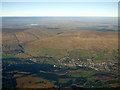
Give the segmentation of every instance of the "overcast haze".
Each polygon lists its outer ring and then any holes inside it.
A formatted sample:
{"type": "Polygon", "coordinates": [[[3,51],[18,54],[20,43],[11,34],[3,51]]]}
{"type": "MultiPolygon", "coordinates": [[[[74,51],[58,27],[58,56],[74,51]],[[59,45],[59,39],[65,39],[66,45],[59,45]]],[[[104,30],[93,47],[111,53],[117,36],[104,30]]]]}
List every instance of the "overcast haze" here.
{"type": "Polygon", "coordinates": [[[117,17],[118,15],[118,3],[116,2],[5,2],[3,3],[2,4],[2,16],[8,17],[11,16],[69,16],[67,17],[72,16],[77,16],[75,17],[84,16],[92,16],[109,17],[117,17]]]}

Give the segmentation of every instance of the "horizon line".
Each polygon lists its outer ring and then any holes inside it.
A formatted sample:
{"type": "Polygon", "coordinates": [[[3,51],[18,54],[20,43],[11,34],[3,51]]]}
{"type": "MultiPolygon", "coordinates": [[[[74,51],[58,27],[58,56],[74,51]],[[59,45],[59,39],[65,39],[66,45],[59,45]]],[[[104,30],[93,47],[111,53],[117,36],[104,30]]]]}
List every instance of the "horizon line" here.
{"type": "Polygon", "coordinates": [[[1,17],[116,17],[116,18],[120,16],[0,16],[1,17]]]}

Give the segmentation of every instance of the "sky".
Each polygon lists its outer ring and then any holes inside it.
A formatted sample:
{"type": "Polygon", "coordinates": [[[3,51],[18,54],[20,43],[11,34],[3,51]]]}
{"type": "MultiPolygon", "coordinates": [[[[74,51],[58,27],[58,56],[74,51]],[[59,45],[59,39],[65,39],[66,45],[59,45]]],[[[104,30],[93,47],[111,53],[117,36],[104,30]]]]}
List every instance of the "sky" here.
{"type": "Polygon", "coordinates": [[[0,0],[3,2],[119,2],[119,0],[0,0]]]}
{"type": "Polygon", "coordinates": [[[2,5],[2,16],[5,17],[16,17],[33,16],[38,16],[36,17],[42,16],[46,17],[51,16],[64,16],[69,17],[73,16],[77,17],[82,16],[88,16],[105,17],[117,17],[118,15],[118,3],[116,2],[3,2],[2,5]]]}

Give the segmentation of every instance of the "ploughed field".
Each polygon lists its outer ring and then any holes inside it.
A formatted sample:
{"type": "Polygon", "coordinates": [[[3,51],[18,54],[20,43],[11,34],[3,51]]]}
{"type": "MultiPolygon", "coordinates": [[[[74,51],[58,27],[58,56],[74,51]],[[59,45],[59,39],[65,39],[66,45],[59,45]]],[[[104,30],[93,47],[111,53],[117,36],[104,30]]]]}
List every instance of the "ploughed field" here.
{"type": "Polygon", "coordinates": [[[56,87],[54,88],[62,87],[73,88],[77,87],[82,88],[88,88],[92,87],[92,88],[115,87],[119,87],[118,74],[118,67],[119,63],[118,61],[119,57],[118,55],[119,51],[118,44],[118,31],[112,30],[105,31],[99,30],[100,31],[90,30],[64,30],[66,29],[57,30],[60,28],[47,28],[31,27],[27,28],[23,27],[10,27],[8,28],[3,28],[2,39],[3,39],[2,43],[2,47],[3,53],[2,52],[3,64],[3,88],[8,88],[12,87],[21,88],[49,88],[56,87]]]}

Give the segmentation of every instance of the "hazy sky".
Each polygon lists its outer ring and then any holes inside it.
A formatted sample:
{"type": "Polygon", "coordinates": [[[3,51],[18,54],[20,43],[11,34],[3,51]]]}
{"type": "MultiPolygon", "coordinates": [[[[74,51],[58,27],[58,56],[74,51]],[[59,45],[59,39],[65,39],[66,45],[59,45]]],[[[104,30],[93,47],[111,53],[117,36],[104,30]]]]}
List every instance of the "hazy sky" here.
{"type": "Polygon", "coordinates": [[[0,0],[3,2],[119,2],[119,0],[0,0]]]}
{"type": "Polygon", "coordinates": [[[3,2],[2,5],[2,16],[95,16],[116,17],[118,16],[118,3],[116,2],[3,2]]]}

